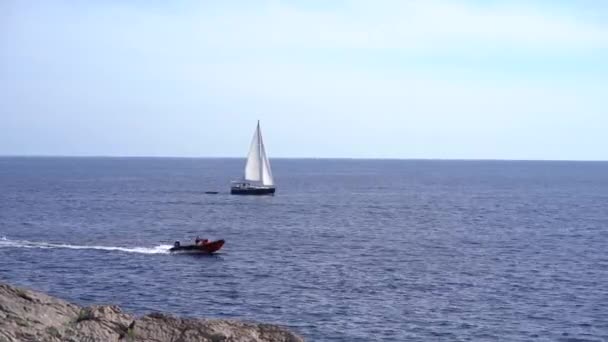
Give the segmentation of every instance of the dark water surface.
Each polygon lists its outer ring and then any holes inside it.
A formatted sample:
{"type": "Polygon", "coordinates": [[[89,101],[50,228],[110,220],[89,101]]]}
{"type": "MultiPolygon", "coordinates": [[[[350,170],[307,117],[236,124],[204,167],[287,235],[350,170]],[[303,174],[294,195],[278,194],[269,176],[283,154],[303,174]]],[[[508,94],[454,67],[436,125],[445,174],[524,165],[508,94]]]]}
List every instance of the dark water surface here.
{"type": "Polygon", "coordinates": [[[138,314],[157,310],[195,317],[227,317],[278,323],[289,326],[311,341],[482,341],[608,341],[608,163],[584,162],[272,160],[278,191],[275,197],[241,197],[227,195],[229,180],[240,175],[245,161],[234,159],[106,158],[0,158],[0,281],[44,291],[83,305],[112,303],[138,314]],[[171,256],[164,251],[174,240],[187,240],[196,235],[227,240],[222,253],[212,257],[171,256]],[[222,191],[215,196],[202,193],[210,190],[222,191]]]}

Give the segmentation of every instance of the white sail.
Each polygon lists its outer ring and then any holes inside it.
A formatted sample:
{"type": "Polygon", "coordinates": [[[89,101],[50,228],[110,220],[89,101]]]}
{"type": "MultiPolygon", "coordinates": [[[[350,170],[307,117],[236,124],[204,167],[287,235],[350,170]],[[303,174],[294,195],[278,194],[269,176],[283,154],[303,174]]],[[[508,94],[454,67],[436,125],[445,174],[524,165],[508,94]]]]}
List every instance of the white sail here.
{"type": "Polygon", "coordinates": [[[252,182],[259,182],[266,186],[273,186],[274,182],[269,161],[266,154],[259,123],[258,122],[250,147],[245,168],[245,180],[252,182]]]}
{"type": "Polygon", "coordinates": [[[265,151],[265,148],[259,127],[259,122],[258,124],[258,131],[260,133],[259,137],[260,147],[260,151],[262,174],[262,181],[263,185],[269,186],[273,186],[274,182],[271,169],[270,164],[265,151]]]}
{"type": "Polygon", "coordinates": [[[262,195],[275,193],[274,181],[269,160],[266,153],[264,143],[262,137],[259,120],[258,122],[251,143],[244,171],[245,175],[244,180],[234,181],[231,186],[231,194],[248,195],[262,195]]]}
{"type": "Polygon", "coordinates": [[[245,168],[245,180],[253,182],[258,182],[262,181],[262,165],[260,145],[260,141],[261,135],[260,133],[259,122],[255,132],[251,143],[249,152],[245,168]]]}

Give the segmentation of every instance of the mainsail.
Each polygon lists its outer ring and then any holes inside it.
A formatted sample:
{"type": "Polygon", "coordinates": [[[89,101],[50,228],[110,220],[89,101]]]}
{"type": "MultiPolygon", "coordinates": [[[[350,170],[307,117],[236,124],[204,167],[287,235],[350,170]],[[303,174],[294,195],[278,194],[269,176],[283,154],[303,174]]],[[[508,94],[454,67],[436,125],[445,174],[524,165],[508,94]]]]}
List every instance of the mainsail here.
{"type": "Polygon", "coordinates": [[[270,164],[266,154],[261,133],[259,121],[258,122],[251,144],[245,168],[245,180],[252,182],[259,182],[266,186],[270,186],[274,185],[270,164]]]}

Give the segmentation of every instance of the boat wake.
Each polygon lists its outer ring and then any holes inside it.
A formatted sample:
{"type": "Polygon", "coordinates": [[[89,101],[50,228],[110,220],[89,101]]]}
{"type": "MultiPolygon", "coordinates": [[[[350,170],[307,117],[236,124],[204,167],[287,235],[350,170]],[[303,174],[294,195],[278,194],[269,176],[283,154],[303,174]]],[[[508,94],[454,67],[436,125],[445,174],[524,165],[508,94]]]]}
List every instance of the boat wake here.
{"type": "Polygon", "coordinates": [[[102,246],[79,245],[61,244],[41,242],[36,242],[24,240],[11,240],[1,236],[0,241],[0,248],[27,248],[50,249],[65,249],[88,250],[116,251],[129,253],[150,254],[169,254],[169,249],[173,245],[160,245],[153,247],[124,247],[102,246]]]}

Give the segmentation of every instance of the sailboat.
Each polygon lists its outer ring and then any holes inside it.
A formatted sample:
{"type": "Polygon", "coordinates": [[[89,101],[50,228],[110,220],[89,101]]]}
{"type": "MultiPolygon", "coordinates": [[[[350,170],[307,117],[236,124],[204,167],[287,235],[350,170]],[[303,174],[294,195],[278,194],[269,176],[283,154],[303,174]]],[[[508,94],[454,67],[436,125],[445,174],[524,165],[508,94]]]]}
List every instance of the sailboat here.
{"type": "Polygon", "coordinates": [[[240,195],[271,195],[275,193],[275,187],[269,160],[266,154],[259,123],[258,121],[251,144],[245,167],[244,176],[244,180],[233,181],[231,185],[231,194],[240,195]]]}

